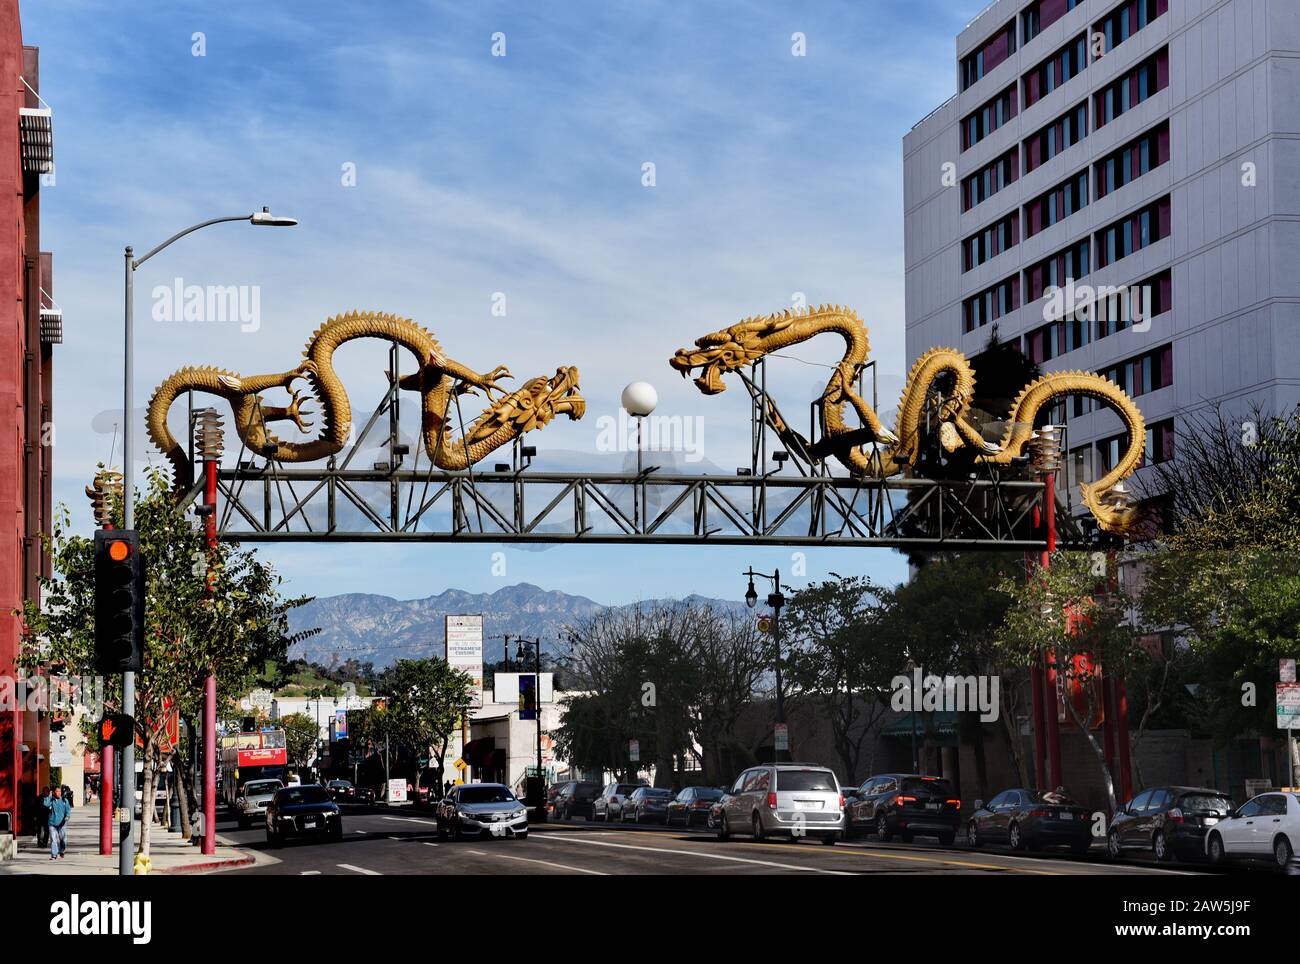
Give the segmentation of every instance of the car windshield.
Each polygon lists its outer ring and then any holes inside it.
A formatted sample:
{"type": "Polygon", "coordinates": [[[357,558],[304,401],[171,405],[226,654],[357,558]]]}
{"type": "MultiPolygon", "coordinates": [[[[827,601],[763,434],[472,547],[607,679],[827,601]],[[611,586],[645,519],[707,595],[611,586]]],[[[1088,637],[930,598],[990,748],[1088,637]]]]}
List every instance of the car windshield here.
{"type": "Polygon", "coordinates": [[[267,794],[272,793],[281,788],[282,784],[277,780],[263,781],[251,782],[245,785],[245,795],[267,794]]]}
{"type": "Polygon", "coordinates": [[[827,770],[779,770],[777,774],[776,789],[783,791],[823,791],[838,792],[838,784],[834,774],[827,770]]]}
{"type": "Polygon", "coordinates": [[[675,796],[670,789],[656,789],[647,789],[644,794],[644,797],[649,798],[671,798],[675,796]]]}
{"type": "Polygon", "coordinates": [[[720,800],[724,795],[724,791],[714,788],[696,788],[695,793],[696,799],[709,800],[720,800]]]}
{"type": "Polygon", "coordinates": [[[515,797],[509,790],[503,787],[468,787],[461,790],[458,797],[459,802],[468,804],[501,803],[513,801],[515,797]]]}
{"type": "Polygon", "coordinates": [[[1076,805],[1076,801],[1065,792],[1057,790],[1058,791],[1037,791],[1033,794],[1036,800],[1040,802],[1052,805],[1072,806],[1076,805]]]}
{"type": "Polygon", "coordinates": [[[579,784],[575,789],[573,794],[575,799],[584,800],[590,800],[594,798],[601,788],[593,784],[579,784]]]}
{"type": "Polygon", "coordinates": [[[640,788],[640,785],[621,784],[616,787],[615,793],[624,796],[628,796],[640,788]]]}
{"type": "Polygon", "coordinates": [[[312,785],[285,788],[279,791],[276,796],[277,803],[293,805],[302,804],[313,804],[330,802],[327,789],[319,786],[312,785]]]}
{"type": "Polygon", "coordinates": [[[1201,812],[1221,814],[1226,814],[1232,810],[1232,803],[1230,799],[1224,796],[1208,794],[1187,794],[1179,799],[1178,807],[1185,812],[1201,812]]]}
{"type": "Polygon", "coordinates": [[[344,780],[331,781],[330,786],[341,788],[349,788],[353,785],[348,781],[344,780]]]}

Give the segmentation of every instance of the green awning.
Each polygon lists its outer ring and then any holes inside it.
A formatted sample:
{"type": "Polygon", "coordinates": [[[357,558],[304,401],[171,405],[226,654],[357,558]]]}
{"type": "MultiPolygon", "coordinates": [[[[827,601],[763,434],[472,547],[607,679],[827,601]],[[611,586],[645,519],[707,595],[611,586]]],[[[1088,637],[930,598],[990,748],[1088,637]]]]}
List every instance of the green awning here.
{"type": "Polygon", "coordinates": [[[943,736],[956,736],[957,732],[956,713],[951,711],[938,711],[932,714],[918,713],[905,713],[882,730],[882,736],[911,739],[913,732],[913,716],[916,716],[915,731],[919,737],[926,733],[926,715],[932,716],[931,732],[943,736]]]}

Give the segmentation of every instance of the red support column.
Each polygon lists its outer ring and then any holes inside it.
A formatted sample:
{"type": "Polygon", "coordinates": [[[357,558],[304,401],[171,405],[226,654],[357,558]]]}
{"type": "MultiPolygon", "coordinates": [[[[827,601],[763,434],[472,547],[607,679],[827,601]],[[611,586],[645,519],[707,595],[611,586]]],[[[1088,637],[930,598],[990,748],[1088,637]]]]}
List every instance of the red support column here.
{"type": "Polygon", "coordinates": [[[99,853],[106,856],[112,854],[114,825],[113,816],[114,788],[114,747],[105,745],[100,752],[101,789],[99,815],[100,820],[99,853]]]}
{"type": "Polygon", "coordinates": [[[1046,785],[1046,746],[1044,686],[1045,686],[1043,670],[1040,664],[1030,670],[1031,682],[1034,762],[1035,766],[1034,774],[1035,786],[1040,788],[1046,785]]]}
{"type": "MultiPolygon", "coordinates": [[[[1064,785],[1061,763],[1059,715],[1059,685],[1055,653],[1047,653],[1046,658],[1046,685],[1044,694],[1048,769],[1048,784],[1041,789],[1053,788],[1064,785]]],[[[1044,570],[1049,569],[1051,553],[1056,550],[1055,487],[1055,472],[1045,472],[1044,477],[1044,511],[1043,516],[1046,546],[1040,557],[1040,564],[1044,570]]]]}
{"type": "Polygon", "coordinates": [[[1129,800],[1133,794],[1131,774],[1130,745],[1128,722],[1128,710],[1126,690],[1122,679],[1115,679],[1117,713],[1117,732],[1120,775],[1121,798],[1125,801],[1129,800]]]}
{"type": "MultiPolygon", "coordinates": [[[[201,851],[205,855],[215,854],[216,788],[216,686],[215,675],[211,672],[204,678],[203,725],[203,835],[201,851]]],[[[208,459],[203,462],[205,483],[204,504],[207,508],[205,519],[206,534],[210,557],[217,544],[216,511],[217,477],[218,462],[214,459],[208,459]]]]}

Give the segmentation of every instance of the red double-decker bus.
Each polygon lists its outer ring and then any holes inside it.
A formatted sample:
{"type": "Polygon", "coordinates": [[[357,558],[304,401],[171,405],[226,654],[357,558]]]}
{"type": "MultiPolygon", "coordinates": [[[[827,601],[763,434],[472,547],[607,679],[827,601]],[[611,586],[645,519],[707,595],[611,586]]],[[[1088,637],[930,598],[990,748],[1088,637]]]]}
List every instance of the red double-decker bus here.
{"type": "Polygon", "coordinates": [[[222,783],[222,796],[227,806],[233,807],[244,784],[251,780],[276,779],[287,784],[287,754],[285,732],[279,729],[269,729],[256,732],[246,732],[222,737],[221,765],[222,783]]]}

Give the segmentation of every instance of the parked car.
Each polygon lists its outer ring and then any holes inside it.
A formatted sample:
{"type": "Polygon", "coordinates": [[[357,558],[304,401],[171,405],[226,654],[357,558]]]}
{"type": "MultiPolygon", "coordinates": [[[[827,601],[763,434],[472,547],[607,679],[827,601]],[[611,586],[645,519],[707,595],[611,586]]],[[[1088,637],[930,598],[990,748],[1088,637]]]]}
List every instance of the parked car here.
{"type": "Polygon", "coordinates": [[[240,829],[246,829],[264,818],[268,805],[274,797],[276,792],[285,785],[278,779],[261,779],[246,782],[235,802],[237,822],[240,829]]]}
{"type": "Polygon", "coordinates": [[[336,801],[353,801],[356,797],[356,788],[350,781],[343,779],[335,779],[328,782],[327,789],[332,799],[336,801]]]}
{"type": "Polygon", "coordinates": [[[668,803],[675,797],[671,789],[642,786],[638,788],[629,796],[621,810],[621,821],[639,823],[652,820],[666,823],[666,811],[668,803]]]}
{"type": "Polygon", "coordinates": [[[327,789],[318,785],[279,788],[265,809],[265,822],[268,846],[278,846],[291,836],[314,835],[336,841],[342,839],[342,821],[339,806],[331,799],[327,789]]]}
{"type": "Polygon", "coordinates": [[[668,826],[679,822],[688,828],[699,822],[709,823],[712,807],[725,796],[723,790],[710,787],[688,787],[681,791],[665,808],[665,822],[668,826]]]}
{"type": "Polygon", "coordinates": [[[556,819],[567,820],[579,815],[588,820],[592,819],[592,802],[601,789],[598,783],[581,781],[570,781],[561,785],[554,804],[556,819]]]}
{"type": "Polygon", "coordinates": [[[944,845],[952,845],[960,828],[960,803],[950,783],[945,779],[915,774],[892,773],[870,777],[858,788],[857,799],[849,806],[848,831],[874,832],[882,842],[889,842],[896,834],[905,842],[911,842],[915,835],[934,836],[944,845]]]}
{"type": "Polygon", "coordinates": [[[1107,836],[1107,852],[1112,859],[1119,859],[1125,851],[1144,851],[1153,855],[1157,861],[1164,862],[1176,859],[1196,859],[1205,856],[1207,830],[1217,825],[1233,811],[1233,802],[1228,795],[1216,789],[1172,786],[1147,789],[1129,801],[1114,815],[1107,836]]]}
{"type": "Polygon", "coordinates": [[[975,810],[966,823],[966,841],[974,849],[990,844],[1007,844],[1014,850],[1033,850],[1055,846],[1068,846],[1076,853],[1086,853],[1092,845],[1092,823],[1088,810],[1079,805],[1061,788],[1051,792],[1017,788],[1000,792],[986,804],[982,801],[975,801],[975,810]]]}
{"type": "Polygon", "coordinates": [[[529,825],[526,807],[506,785],[482,783],[455,786],[440,801],[436,810],[437,835],[444,839],[449,833],[456,840],[468,835],[527,838],[529,825]]]}
{"type": "Polygon", "coordinates": [[[1292,790],[1261,794],[1254,797],[1207,829],[1206,852],[1212,862],[1272,860],[1279,868],[1286,868],[1292,861],[1300,842],[1300,793],[1292,790]]]}
{"type": "Polygon", "coordinates": [[[815,764],[779,763],[753,767],[740,774],[719,804],[719,813],[715,822],[718,839],[726,839],[734,833],[748,833],[758,841],[770,835],[789,837],[796,840],[804,836],[820,839],[823,844],[833,845],[844,835],[844,801],[833,771],[815,764]]]}
{"type": "Polygon", "coordinates": [[[606,822],[621,818],[622,808],[626,799],[643,784],[612,783],[605,786],[592,801],[592,820],[602,820],[606,822]]]}

